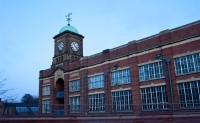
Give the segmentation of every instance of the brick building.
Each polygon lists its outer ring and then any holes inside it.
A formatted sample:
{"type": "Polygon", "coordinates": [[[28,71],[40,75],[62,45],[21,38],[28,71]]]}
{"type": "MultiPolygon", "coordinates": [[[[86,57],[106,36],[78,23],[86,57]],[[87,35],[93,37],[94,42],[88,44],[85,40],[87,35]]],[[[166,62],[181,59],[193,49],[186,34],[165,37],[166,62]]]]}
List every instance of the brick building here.
{"type": "Polygon", "coordinates": [[[162,31],[157,34],[139,40],[135,40],[121,46],[110,49],[103,50],[102,52],[86,57],[83,56],[83,38],[85,37],[78,33],[77,29],[70,25],[61,28],[60,33],[53,37],[55,41],[54,50],[54,55],[52,64],[50,68],[39,72],[39,113],[63,115],[77,114],[107,114],[128,112],[133,113],[142,113],[159,110],[175,112],[190,109],[195,109],[200,107],[200,20],[192,23],[168,30],[169,29],[162,31]]]}

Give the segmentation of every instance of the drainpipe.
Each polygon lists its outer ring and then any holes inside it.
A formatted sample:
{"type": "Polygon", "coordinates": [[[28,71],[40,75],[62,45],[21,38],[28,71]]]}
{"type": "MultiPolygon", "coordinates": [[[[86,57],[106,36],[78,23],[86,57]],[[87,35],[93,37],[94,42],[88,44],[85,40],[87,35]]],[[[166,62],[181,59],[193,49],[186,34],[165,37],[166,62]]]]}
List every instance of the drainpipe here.
{"type": "Polygon", "coordinates": [[[114,65],[114,67],[108,71],[106,72],[104,72],[105,79],[106,89],[106,96],[105,100],[106,108],[106,114],[108,114],[108,103],[109,105],[108,100],[108,74],[114,71],[115,70],[117,70],[119,66],[118,65],[114,65]]]}
{"type": "Polygon", "coordinates": [[[156,58],[166,62],[167,66],[168,74],[170,89],[170,93],[172,104],[172,110],[174,114],[174,100],[172,86],[172,81],[170,73],[170,64],[171,60],[168,58],[163,58],[161,54],[159,54],[154,57],[156,58]]]}
{"type": "Polygon", "coordinates": [[[84,106],[84,112],[86,109],[86,99],[87,101],[86,97],[87,99],[86,92],[86,85],[87,73],[84,73],[83,76],[83,87],[84,89],[83,92],[84,90],[83,95],[84,99],[83,106],[84,104],[83,108],[84,106]]]}

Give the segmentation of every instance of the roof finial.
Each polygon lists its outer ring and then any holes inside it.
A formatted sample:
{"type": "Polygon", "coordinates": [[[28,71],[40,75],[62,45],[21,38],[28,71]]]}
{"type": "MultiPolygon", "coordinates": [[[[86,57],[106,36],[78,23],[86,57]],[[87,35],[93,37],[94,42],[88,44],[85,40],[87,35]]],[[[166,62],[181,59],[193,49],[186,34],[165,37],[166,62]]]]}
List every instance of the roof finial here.
{"type": "Polygon", "coordinates": [[[68,13],[68,16],[67,14],[66,18],[68,22],[68,25],[70,25],[70,21],[72,21],[70,17],[71,14],[72,16],[72,13],[68,13]]]}

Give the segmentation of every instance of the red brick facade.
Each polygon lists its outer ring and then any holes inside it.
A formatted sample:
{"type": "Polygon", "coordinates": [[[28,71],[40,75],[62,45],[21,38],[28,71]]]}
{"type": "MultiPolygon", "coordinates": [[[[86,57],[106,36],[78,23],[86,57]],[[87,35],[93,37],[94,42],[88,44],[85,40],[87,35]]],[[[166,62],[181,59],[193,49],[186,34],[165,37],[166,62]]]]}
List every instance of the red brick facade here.
{"type": "MultiPolygon", "coordinates": [[[[64,104],[70,104],[69,103],[69,95],[80,95],[81,104],[83,105],[85,100],[87,105],[89,102],[89,93],[102,92],[106,93],[106,82],[103,88],[93,89],[88,89],[88,76],[96,74],[102,74],[112,69],[114,65],[118,65],[120,69],[129,68],[131,77],[131,83],[121,85],[111,86],[111,77],[108,73],[108,101],[111,106],[112,102],[112,98],[111,91],[118,89],[131,88],[132,92],[133,105],[141,104],[141,96],[140,87],[145,86],[162,83],[166,83],[168,100],[168,103],[171,103],[170,90],[169,79],[167,75],[167,66],[168,65],[164,64],[164,73],[166,73],[164,78],[155,79],[146,81],[140,82],[139,73],[139,67],[141,64],[152,63],[159,60],[154,57],[158,54],[161,54],[163,57],[171,59],[170,71],[171,73],[173,95],[174,97],[174,103],[179,103],[179,98],[177,86],[177,82],[180,81],[190,79],[200,79],[200,72],[191,73],[182,75],[177,75],[175,71],[175,63],[174,58],[179,55],[198,53],[200,53],[200,20],[174,29],[163,31],[157,34],[140,40],[128,42],[127,44],[87,57],[83,57],[79,60],[74,62],[66,61],[61,64],[52,64],[51,68],[46,70],[41,70],[39,77],[39,108],[40,114],[42,109],[41,105],[43,99],[50,99],[50,104],[63,104],[56,99],[56,94],[59,90],[56,86],[56,81],[61,77],[64,81],[64,104]],[[80,91],[76,92],[69,92],[69,81],[73,80],[76,79],[80,79],[80,91]],[[42,87],[45,85],[50,85],[50,95],[46,96],[42,96],[42,87]],[[85,86],[84,83],[84,73],[87,73],[86,84],[85,86]],[[60,71],[62,72],[56,75],[56,71],[60,71]],[[84,96],[86,90],[86,100],[84,96]],[[84,86],[87,88],[84,90],[84,86]]],[[[64,106],[64,111],[68,110],[68,106],[64,106]]],[[[64,113],[67,115],[68,111],[64,113]]]]}

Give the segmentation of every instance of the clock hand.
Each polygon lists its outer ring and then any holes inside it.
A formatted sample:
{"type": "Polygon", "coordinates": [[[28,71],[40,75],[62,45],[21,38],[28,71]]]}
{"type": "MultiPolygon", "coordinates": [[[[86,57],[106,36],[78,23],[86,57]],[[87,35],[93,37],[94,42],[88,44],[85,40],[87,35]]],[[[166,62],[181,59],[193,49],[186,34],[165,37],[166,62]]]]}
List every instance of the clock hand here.
{"type": "Polygon", "coordinates": [[[73,43],[74,48],[78,48],[75,46],[75,42],[73,42],[73,43]]]}

